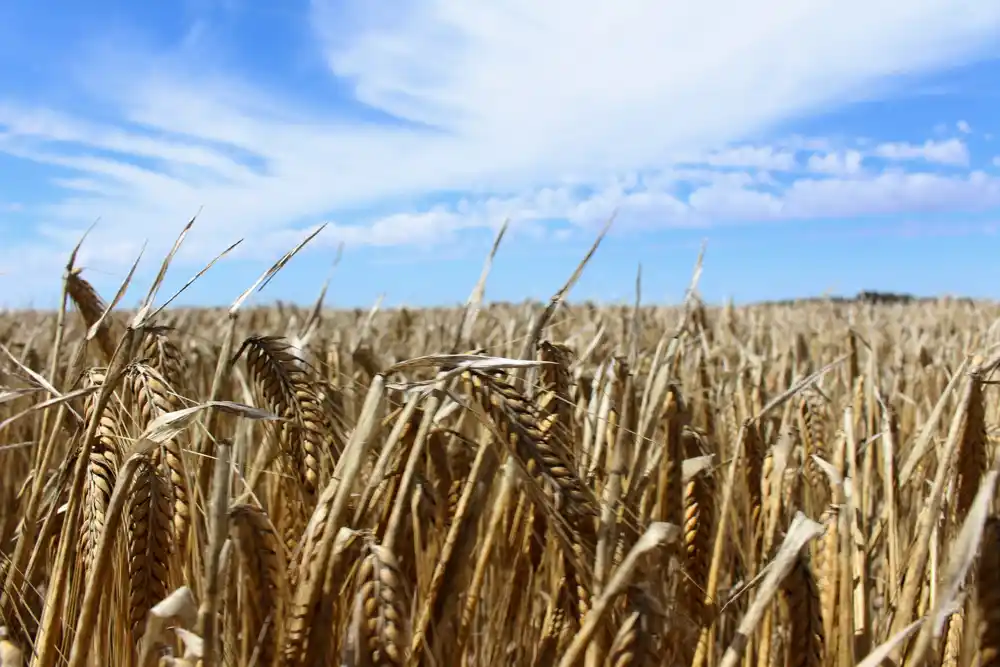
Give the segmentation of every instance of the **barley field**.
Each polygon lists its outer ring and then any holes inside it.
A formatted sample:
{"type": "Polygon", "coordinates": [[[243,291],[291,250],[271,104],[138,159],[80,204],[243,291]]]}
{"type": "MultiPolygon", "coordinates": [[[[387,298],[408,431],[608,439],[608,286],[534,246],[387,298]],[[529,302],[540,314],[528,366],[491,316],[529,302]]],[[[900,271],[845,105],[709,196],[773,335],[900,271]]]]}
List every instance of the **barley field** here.
{"type": "Polygon", "coordinates": [[[1000,341],[1000,307],[955,300],[879,303],[872,299],[711,308],[698,300],[696,276],[675,307],[570,305],[572,278],[546,304],[491,304],[482,300],[486,270],[465,308],[342,310],[322,307],[254,307],[246,300],[219,309],[162,308],[152,288],[145,308],[119,309],[120,295],[98,294],[72,261],[64,279],[66,306],[61,312],[7,313],[0,321],[0,666],[335,666],[838,667],[889,665],[963,667],[1000,665],[1000,517],[996,512],[995,427],[1000,421],[992,377],[1000,341]]]}

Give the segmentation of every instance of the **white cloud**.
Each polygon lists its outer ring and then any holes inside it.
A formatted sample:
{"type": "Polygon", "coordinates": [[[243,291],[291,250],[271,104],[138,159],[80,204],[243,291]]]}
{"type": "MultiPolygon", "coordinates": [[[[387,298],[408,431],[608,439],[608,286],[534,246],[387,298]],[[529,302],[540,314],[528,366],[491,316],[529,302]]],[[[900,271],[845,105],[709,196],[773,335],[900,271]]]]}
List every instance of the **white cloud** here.
{"type": "MultiPolygon", "coordinates": [[[[427,243],[437,234],[496,223],[507,214],[526,221],[563,217],[581,225],[621,205],[638,225],[644,217],[695,225],[718,218],[778,217],[810,209],[801,198],[828,196],[836,181],[804,181],[775,192],[778,181],[802,167],[835,176],[860,172],[858,152],[832,153],[823,139],[796,139],[785,146],[738,145],[742,138],[772,130],[785,120],[878,92],[885,78],[972,59],[992,44],[1000,27],[1000,5],[976,0],[766,0],[752,5],[734,0],[674,3],[651,0],[528,2],[524,0],[313,0],[309,19],[329,70],[364,104],[427,128],[367,123],[234,78],[180,52],[139,57],[118,53],[86,78],[102,105],[102,123],[77,108],[46,108],[35,100],[0,95],[0,151],[52,167],[55,193],[46,207],[27,207],[21,215],[46,222],[46,241],[64,248],[96,217],[103,221],[91,240],[95,259],[123,264],[131,260],[123,250],[151,237],[150,255],[169,245],[178,227],[203,205],[205,209],[191,238],[190,257],[207,256],[238,236],[250,237],[256,246],[278,242],[323,219],[333,219],[327,238],[358,243],[427,243]],[[465,204],[417,206],[412,202],[442,192],[467,192],[465,204]],[[795,150],[825,151],[798,165],[795,150]],[[695,184],[690,198],[678,192],[679,183],[695,184]],[[686,174],[670,165],[693,161],[686,174]]],[[[966,165],[969,153],[960,141],[886,145],[879,148],[884,157],[966,165]]],[[[19,264],[49,256],[15,249],[1,259],[19,264]]],[[[876,187],[906,189],[887,175],[876,187]]]]}
{"type": "Polygon", "coordinates": [[[915,160],[922,160],[933,163],[956,166],[965,166],[969,164],[970,157],[967,145],[959,139],[952,139],[941,141],[927,140],[924,144],[918,145],[902,142],[884,143],[877,146],[874,152],[877,156],[890,160],[900,161],[915,160]]]}
{"type": "Polygon", "coordinates": [[[1000,205],[1000,180],[977,170],[965,176],[950,176],[928,173],[908,173],[889,171],[868,179],[805,179],[795,182],[785,194],[785,217],[789,219],[804,218],[831,218],[870,215],[909,214],[946,211],[962,212],[984,210],[1000,205]]]}
{"type": "Polygon", "coordinates": [[[541,140],[550,147],[572,147],[574,159],[610,146],[611,139],[623,141],[616,153],[654,160],[662,146],[690,138],[696,141],[731,139],[733,134],[829,102],[900,68],[923,67],[958,53],[994,34],[1000,10],[972,0],[956,3],[932,0],[908,3],[893,0],[797,3],[790,0],[769,0],[752,6],[730,0],[711,0],[695,6],[646,0],[529,3],[524,0],[481,2],[399,0],[377,4],[359,0],[314,0],[317,26],[326,39],[328,63],[335,72],[354,79],[363,101],[409,119],[446,127],[496,143],[496,130],[517,130],[517,136],[502,135],[501,141],[520,149],[541,140]]]}
{"type": "Polygon", "coordinates": [[[693,221],[720,222],[783,221],[909,214],[949,211],[958,213],[983,211],[1000,205],[1000,179],[981,172],[974,172],[963,176],[887,171],[867,177],[800,178],[783,187],[763,189],[737,184],[712,184],[695,190],[687,200],[685,209],[669,218],[671,211],[663,211],[663,221],[691,225],[693,221]]]}
{"type": "Polygon", "coordinates": [[[960,120],[956,123],[956,127],[962,134],[969,134],[972,132],[972,128],[968,122],[964,120],[960,120]]]}
{"type": "Polygon", "coordinates": [[[794,169],[796,165],[795,155],[791,151],[776,149],[769,146],[740,146],[712,152],[702,159],[706,164],[716,167],[748,167],[761,169],[785,171],[794,169]]]}
{"type": "Polygon", "coordinates": [[[857,174],[861,171],[863,159],[861,152],[854,150],[811,155],[807,162],[807,168],[813,172],[837,175],[857,174]]]}
{"type": "MultiPolygon", "coordinates": [[[[566,189],[540,191],[532,195],[465,203],[461,207],[449,210],[439,207],[422,215],[405,241],[419,243],[428,242],[438,230],[454,231],[487,226],[501,214],[520,222],[562,218],[578,225],[591,226],[601,223],[616,209],[618,224],[633,228],[664,227],[694,227],[712,224],[832,219],[871,216],[915,215],[945,211],[959,213],[984,211],[1000,205],[1000,179],[977,170],[961,176],[892,170],[861,175],[805,176],[781,184],[765,185],[746,172],[726,173],[726,178],[682,181],[693,188],[686,197],[675,193],[674,171],[644,179],[630,189],[613,182],[598,190],[585,193],[566,189]]],[[[393,216],[364,228],[353,228],[359,242],[394,244],[406,234],[408,217],[393,216]]]]}

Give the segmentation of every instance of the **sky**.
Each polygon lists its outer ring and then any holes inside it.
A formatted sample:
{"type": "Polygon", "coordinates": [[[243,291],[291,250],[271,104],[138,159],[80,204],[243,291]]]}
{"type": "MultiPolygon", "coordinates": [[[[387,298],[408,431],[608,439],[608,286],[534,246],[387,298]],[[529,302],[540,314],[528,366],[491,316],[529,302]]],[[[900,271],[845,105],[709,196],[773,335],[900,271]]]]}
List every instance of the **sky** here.
{"type": "Polygon", "coordinates": [[[320,225],[327,226],[255,300],[311,302],[330,276],[330,305],[431,305],[465,301],[501,223],[510,221],[487,287],[488,300],[546,298],[563,283],[612,214],[613,228],[572,294],[576,300],[630,301],[640,265],[645,301],[674,303],[682,297],[701,246],[707,244],[700,291],[707,301],[750,301],[876,290],[997,298],[1000,291],[1000,3],[980,0],[615,0],[281,0],[180,0],[173,2],[7,0],[0,11],[0,307],[55,307],[69,250],[93,223],[77,262],[102,294],[110,297],[142,251],[130,304],[140,300],[181,228],[197,218],[163,290],[178,286],[234,241],[244,241],[181,297],[186,305],[228,305],[274,261],[320,225]]]}

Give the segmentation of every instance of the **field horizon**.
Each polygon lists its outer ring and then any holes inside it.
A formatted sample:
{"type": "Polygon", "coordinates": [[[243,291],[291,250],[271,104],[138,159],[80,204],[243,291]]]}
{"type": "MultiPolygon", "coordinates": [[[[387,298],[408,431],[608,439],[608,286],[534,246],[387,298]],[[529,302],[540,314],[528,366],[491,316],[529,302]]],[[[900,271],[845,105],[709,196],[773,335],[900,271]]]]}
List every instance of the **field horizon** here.
{"type": "MultiPolygon", "coordinates": [[[[716,309],[731,306],[737,308],[751,308],[775,306],[800,306],[825,303],[836,304],[907,305],[957,302],[984,305],[994,305],[998,303],[997,299],[971,297],[953,294],[927,295],[871,290],[864,290],[851,295],[834,294],[745,301],[699,299],[707,309],[716,309]]],[[[322,311],[332,313],[366,311],[378,305],[379,311],[445,311],[464,308],[465,304],[460,301],[449,303],[414,305],[404,303],[382,304],[377,301],[366,305],[322,305],[322,311]]],[[[315,302],[286,300],[280,299],[266,300],[259,299],[243,307],[243,311],[287,308],[294,310],[310,309],[315,306],[315,302]]],[[[601,300],[593,299],[575,299],[568,297],[561,302],[566,307],[584,307],[599,308],[634,307],[634,299],[601,300]]],[[[491,300],[487,295],[483,298],[482,306],[508,308],[515,307],[544,306],[545,301],[534,298],[527,298],[521,301],[491,300]]],[[[231,304],[187,304],[180,302],[170,308],[173,312],[192,311],[220,311],[228,309],[231,304]]],[[[683,308],[684,298],[671,301],[640,298],[640,308],[683,308]]],[[[0,314],[35,313],[44,314],[57,312],[56,308],[10,307],[0,307],[0,314]]],[[[115,310],[121,313],[135,313],[136,308],[121,307],[115,310]]]]}

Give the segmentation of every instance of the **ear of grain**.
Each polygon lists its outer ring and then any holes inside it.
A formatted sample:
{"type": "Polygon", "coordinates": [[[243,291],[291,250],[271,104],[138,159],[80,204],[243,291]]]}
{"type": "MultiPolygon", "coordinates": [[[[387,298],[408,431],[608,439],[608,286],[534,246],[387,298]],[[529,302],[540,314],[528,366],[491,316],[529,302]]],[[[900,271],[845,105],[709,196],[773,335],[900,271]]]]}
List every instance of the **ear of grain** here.
{"type": "Polygon", "coordinates": [[[290,351],[290,345],[281,338],[252,336],[245,340],[236,357],[241,356],[246,349],[247,361],[259,400],[287,421],[279,427],[278,443],[284,453],[290,458],[292,471],[296,473],[307,497],[314,499],[322,482],[325,450],[328,444],[327,421],[322,398],[304,372],[301,360],[290,351]]]}
{"type": "MultiPolygon", "coordinates": [[[[711,544],[715,530],[715,484],[710,470],[704,470],[696,475],[685,484],[683,536],[685,576],[683,600],[685,611],[700,628],[710,624],[712,611],[704,603],[711,558],[711,544]]],[[[684,435],[684,449],[687,459],[702,455],[704,450],[701,438],[693,432],[687,431],[684,435]]]]}
{"type": "Polygon", "coordinates": [[[242,660],[249,664],[251,656],[255,654],[259,665],[273,665],[280,642],[281,622],[285,597],[286,568],[283,548],[273,527],[262,509],[246,504],[240,504],[231,508],[229,512],[231,525],[243,566],[243,577],[244,593],[250,618],[244,629],[244,644],[242,660]]]}
{"type": "Polygon", "coordinates": [[[576,473],[569,454],[553,439],[545,436],[547,429],[540,424],[537,413],[529,402],[511,385],[498,377],[481,373],[470,373],[466,376],[471,392],[480,398],[487,413],[495,417],[495,422],[510,434],[509,438],[514,444],[514,453],[526,467],[529,461],[534,461],[540,472],[550,480],[563,499],[562,510],[575,520],[583,521],[585,517],[598,515],[596,496],[576,473]]]}
{"type": "Polygon", "coordinates": [[[817,466],[814,456],[827,460],[830,458],[826,440],[826,418],[821,400],[814,392],[804,393],[799,405],[800,431],[803,444],[803,463],[808,485],[808,496],[814,511],[821,511],[827,504],[830,497],[826,475],[817,466]]]}
{"type": "Polygon", "coordinates": [[[980,559],[978,567],[977,603],[979,608],[979,667],[997,667],[1000,663],[1000,518],[994,515],[987,520],[980,548],[980,559]]]}
{"type": "Polygon", "coordinates": [[[823,664],[825,648],[825,638],[818,589],[806,556],[803,551],[799,555],[782,585],[783,597],[788,609],[789,625],[788,665],[795,667],[817,667],[823,664]]]}
{"type": "Polygon", "coordinates": [[[683,487],[682,482],[683,438],[683,428],[686,423],[687,411],[678,387],[672,384],[667,393],[661,415],[664,425],[665,452],[661,460],[659,484],[659,492],[656,515],[659,520],[678,525],[683,523],[683,487]]]}
{"type": "Polygon", "coordinates": [[[379,667],[398,666],[405,664],[409,641],[409,633],[406,595],[400,571],[394,555],[381,545],[371,545],[369,554],[362,563],[359,574],[360,590],[365,621],[365,634],[368,654],[372,665],[379,667]]]}
{"type": "MultiPolygon", "coordinates": [[[[168,472],[169,490],[172,506],[172,539],[177,552],[182,552],[186,547],[191,519],[190,494],[190,484],[187,466],[179,438],[171,438],[152,452],[151,459],[154,466],[164,466],[168,472]]],[[[153,420],[167,413],[179,410],[185,407],[166,377],[153,367],[140,363],[131,365],[127,370],[128,385],[136,408],[137,433],[141,433],[153,420]]],[[[160,353],[159,363],[176,373],[178,362],[163,358],[171,353],[160,353]]],[[[166,344],[160,343],[160,348],[166,344]]]]}
{"type": "Polygon", "coordinates": [[[102,322],[95,337],[103,358],[106,363],[112,359],[117,342],[121,334],[116,327],[113,319],[101,321],[101,317],[107,306],[91,284],[80,275],[81,270],[77,268],[69,272],[66,276],[66,292],[75,304],[88,328],[102,322]]]}
{"type": "Polygon", "coordinates": [[[128,560],[129,582],[129,614],[133,643],[141,641],[149,611],[154,605],[167,596],[168,571],[171,546],[171,513],[169,484],[162,472],[151,460],[146,460],[138,469],[133,481],[128,504],[128,560]]]}
{"type": "MultiPolygon", "coordinates": [[[[96,438],[89,455],[90,462],[84,486],[85,497],[82,512],[82,518],[80,556],[86,572],[90,570],[97,543],[104,526],[111,494],[115,484],[123,448],[121,444],[123,418],[121,406],[117,398],[113,397],[98,416],[96,412],[96,396],[87,401],[85,414],[87,420],[98,419],[96,438]]],[[[99,384],[105,382],[104,372],[93,372],[88,375],[88,383],[99,384]]]]}
{"type": "Polygon", "coordinates": [[[609,667],[638,667],[646,663],[645,646],[643,646],[643,620],[640,612],[636,611],[628,615],[625,620],[619,628],[611,646],[605,665],[609,667]]]}
{"type": "Polygon", "coordinates": [[[987,442],[985,412],[982,378],[976,377],[972,379],[966,419],[961,436],[957,454],[958,470],[958,486],[955,498],[955,514],[959,522],[967,515],[977,492],[982,478],[987,468],[987,442]]]}

